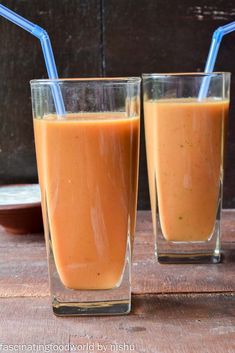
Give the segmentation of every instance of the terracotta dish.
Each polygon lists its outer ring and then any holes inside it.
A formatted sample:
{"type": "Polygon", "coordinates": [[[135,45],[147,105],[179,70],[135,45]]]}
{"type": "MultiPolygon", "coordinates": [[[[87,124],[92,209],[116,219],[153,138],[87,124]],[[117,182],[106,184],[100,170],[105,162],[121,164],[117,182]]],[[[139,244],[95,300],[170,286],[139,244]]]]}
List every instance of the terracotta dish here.
{"type": "Polygon", "coordinates": [[[0,225],[5,228],[6,231],[13,234],[20,234],[37,233],[42,231],[43,229],[41,206],[40,195],[40,189],[38,184],[22,184],[20,185],[14,185],[0,186],[0,225]]]}

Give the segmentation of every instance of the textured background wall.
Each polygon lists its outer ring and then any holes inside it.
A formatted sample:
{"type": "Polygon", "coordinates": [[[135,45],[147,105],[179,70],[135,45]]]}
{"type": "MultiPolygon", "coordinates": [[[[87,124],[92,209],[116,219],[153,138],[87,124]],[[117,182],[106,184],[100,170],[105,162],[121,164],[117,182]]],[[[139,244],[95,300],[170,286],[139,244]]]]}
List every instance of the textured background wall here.
{"type": "MultiPolygon", "coordinates": [[[[215,28],[228,22],[235,20],[235,2],[227,0],[105,0],[6,0],[2,3],[45,28],[49,33],[52,43],[60,77],[81,77],[139,75],[144,72],[159,72],[202,71],[209,47],[212,33],[215,28]]],[[[33,78],[47,78],[40,46],[38,40],[0,17],[0,184],[37,181],[37,176],[32,124],[29,80],[33,78]]],[[[230,119],[226,169],[224,207],[235,207],[235,121],[233,117],[235,113],[235,80],[232,81],[230,119]]],[[[235,34],[230,34],[223,42],[216,66],[216,70],[230,71],[235,74],[235,34]]],[[[140,170],[139,207],[143,209],[149,208],[149,202],[144,141],[144,132],[142,123],[140,170]]]]}

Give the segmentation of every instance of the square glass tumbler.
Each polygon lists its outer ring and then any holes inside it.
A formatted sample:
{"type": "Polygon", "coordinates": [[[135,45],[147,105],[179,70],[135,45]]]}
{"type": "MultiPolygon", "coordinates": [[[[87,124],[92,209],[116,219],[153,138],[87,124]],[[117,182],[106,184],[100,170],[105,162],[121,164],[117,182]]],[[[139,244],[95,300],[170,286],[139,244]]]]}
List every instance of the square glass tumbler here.
{"type": "Polygon", "coordinates": [[[209,74],[195,73],[178,74],[143,74],[144,113],[149,185],[153,225],[155,238],[155,250],[159,263],[216,263],[220,261],[220,227],[223,179],[224,142],[226,133],[228,116],[230,83],[230,73],[213,73],[209,74]]]}
{"type": "Polygon", "coordinates": [[[93,79],[37,80],[30,81],[37,162],[41,192],[45,237],[46,241],[53,311],[57,315],[94,315],[125,314],[129,312],[131,307],[131,251],[134,237],[136,213],[138,174],[140,115],[140,78],[93,79]],[[65,112],[61,115],[56,113],[55,94],[62,96],[65,112]]]}

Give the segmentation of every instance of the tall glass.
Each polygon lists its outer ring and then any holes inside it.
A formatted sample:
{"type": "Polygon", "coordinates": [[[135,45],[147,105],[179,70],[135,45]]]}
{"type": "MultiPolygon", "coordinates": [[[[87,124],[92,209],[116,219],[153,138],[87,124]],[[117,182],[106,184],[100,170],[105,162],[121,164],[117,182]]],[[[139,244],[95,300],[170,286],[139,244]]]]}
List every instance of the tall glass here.
{"type": "Polygon", "coordinates": [[[39,180],[41,189],[45,236],[46,240],[53,311],[58,315],[124,314],[129,312],[131,307],[131,279],[130,275],[131,253],[135,228],[138,174],[140,107],[140,78],[121,78],[105,79],[96,79],[36,80],[31,81],[31,89],[35,139],[39,180]],[[53,90],[55,83],[60,89],[63,97],[66,113],[62,116],[57,116],[53,98],[53,90]]]}
{"type": "Polygon", "coordinates": [[[220,226],[223,178],[224,141],[228,116],[230,81],[230,73],[213,73],[209,74],[195,73],[178,74],[143,74],[144,112],[149,185],[155,241],[155,251],[160,263],[194,263],[207,262],[216,263],[220,261],[220,226]],[[208,95],[199,101],[198,95],[202,84],[209,84],[208,95]]]}

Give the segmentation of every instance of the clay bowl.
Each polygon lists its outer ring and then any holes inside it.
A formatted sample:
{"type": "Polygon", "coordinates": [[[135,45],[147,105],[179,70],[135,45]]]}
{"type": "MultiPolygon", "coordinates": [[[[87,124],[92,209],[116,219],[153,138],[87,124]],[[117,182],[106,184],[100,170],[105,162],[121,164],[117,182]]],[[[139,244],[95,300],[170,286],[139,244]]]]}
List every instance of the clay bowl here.
{"type": "Polygon", "coordinates": [[[20,234],[37,233],[42,232],[43,228],[39,184],[22,184],[20,185],[14,185],[0,186],[0,225],[5,228],[6,231],[13,234],[20,234]]]}

